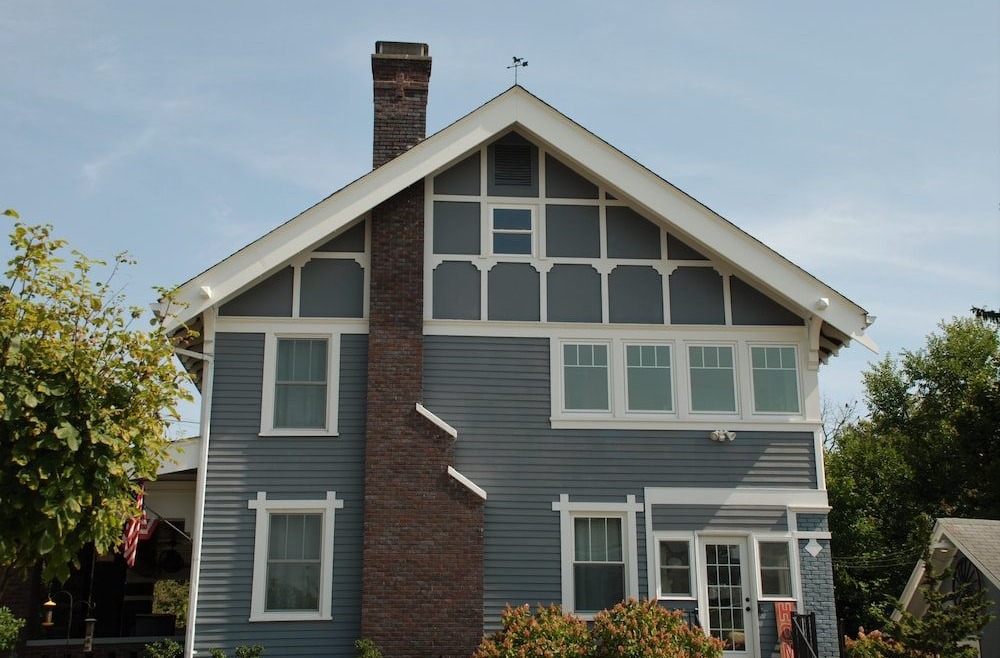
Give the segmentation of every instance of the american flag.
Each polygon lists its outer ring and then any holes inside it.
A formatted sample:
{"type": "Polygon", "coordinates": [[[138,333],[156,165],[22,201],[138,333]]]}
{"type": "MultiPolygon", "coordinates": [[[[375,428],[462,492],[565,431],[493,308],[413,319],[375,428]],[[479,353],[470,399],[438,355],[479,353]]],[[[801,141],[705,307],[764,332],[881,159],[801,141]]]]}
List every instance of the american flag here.
{"type": "Polygon", "coordinates": [[[144,513],[144,497],[143,484],[140,484],[140,489],[137,495],[136,504],[138,511],[137,516],[129,519],[126,523],[123,544],[123,555],[129,567],[134,567],[137,549],[144,513]]]}

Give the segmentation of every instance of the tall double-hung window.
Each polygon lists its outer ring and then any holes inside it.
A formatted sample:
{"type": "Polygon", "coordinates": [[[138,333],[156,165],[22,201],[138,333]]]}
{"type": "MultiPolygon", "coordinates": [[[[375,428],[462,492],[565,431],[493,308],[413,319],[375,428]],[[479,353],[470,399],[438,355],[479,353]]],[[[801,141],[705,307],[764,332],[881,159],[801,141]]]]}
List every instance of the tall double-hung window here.
{"type": "Polygon", "coordinates": [[[339,337],[335,335],[279,335],[269,334],[265,336],[264,377],[262,384],[261,435],[336,435],[337,400],[338,394],[337,369],[334,357],[339,351],[339,337]]]}
{"type": "Polygon", "coordinates": [[[728,345],[693,345],[688,347],[691,407],[693,412],[735,413],[737,411],[734,354],[733,346],[728,345]]]}

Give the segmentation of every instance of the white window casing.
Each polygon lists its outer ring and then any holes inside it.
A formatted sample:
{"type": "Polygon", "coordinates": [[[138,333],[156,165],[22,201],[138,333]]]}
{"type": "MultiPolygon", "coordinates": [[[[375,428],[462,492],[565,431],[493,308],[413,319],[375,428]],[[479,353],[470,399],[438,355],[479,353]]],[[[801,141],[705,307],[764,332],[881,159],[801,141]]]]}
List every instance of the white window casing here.
{"type": "Polygon", "coordinates": [[[755,414],[799,414],[801,409],[801,394],[799,373],[802,369],[799,362],[798,351],[794,345],[749,343],[748,347],[751,379],[750,391],[753,399],[753,410],[755,414]]]}
{"type": "Polygon", "coordinates": [[[337,429],[339,390],[339,377],[340,333],[311,333],[267,332],[265,337],[261,407],[260,436],[337,436],[337,429]],[[316,423],[317,427],[280,427],[280,415],[276,413],[275,407],[278,396],[276,390],[280,384],[278,377],[279,345],[283,341],[318,341],[326,342],[325,385],[325,411],[321,423],[316,423]]]}
{"type": "Polygon", "coordinates": [[[256,498],[248,501],[248,508],[255,511],[255,535],[250,622],[332,620],[332,598],[335,510],[343,508],[343,500],[336,499],[336,492],[328,491],[324,499],[300,500],[268,499],[266,492],[258,492],[256,498]],[[318,552],[319,566],[318,600],[315,609],[267,609],[267,593],[272,525],[272,520],[280,515],[320,516],[319,548],[318,552]]]}
{"type": "MultiPolygon", "coordinates": [[[[559,501],[552,503],[552,510],[560,513],[562,608],[565,612],[575,612],[575,580],[574,567],[576,563],[575,540],[575,519],[590,518],[615,518],[621,520],[622,543],[622,557],[624,561],[624,598],[638,598],[638,560],[637,549],[638,543],[636,515],[643,510],[642,504],[636,503],[635,495],[628,495],[624,503],[600,502],[570,501],[568,494],[562,494],[559,501]]],[[[583,619],[592,619],[595,611],[583,611],[578,613],[583,619]]]]}

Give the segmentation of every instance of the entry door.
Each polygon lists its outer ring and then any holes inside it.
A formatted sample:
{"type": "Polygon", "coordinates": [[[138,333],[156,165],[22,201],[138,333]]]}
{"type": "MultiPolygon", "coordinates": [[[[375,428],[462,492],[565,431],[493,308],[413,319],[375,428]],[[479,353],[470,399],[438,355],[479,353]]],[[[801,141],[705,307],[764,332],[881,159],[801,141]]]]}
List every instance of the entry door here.
{"type": "Polygon", "coordinates": [[[750,562],[746,537],[712,537],[701,539],[701,622],[711,635],[725,642],[725,656],[735,658],[757,658],[759,651],[759,643],[757,639],[757,615],[750,585],[750,562]]]}

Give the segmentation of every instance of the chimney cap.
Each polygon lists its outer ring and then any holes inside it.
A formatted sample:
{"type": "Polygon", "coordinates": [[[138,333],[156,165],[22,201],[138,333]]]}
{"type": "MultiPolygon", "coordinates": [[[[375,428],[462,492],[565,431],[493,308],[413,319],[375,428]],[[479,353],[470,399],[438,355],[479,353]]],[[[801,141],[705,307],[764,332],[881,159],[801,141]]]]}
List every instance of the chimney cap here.
{"type": "Polygon", "coordinates": [[[429,46],[425,43],[420,43],[389,41],[377,41],[375,45],[375,52],[372,57],[380,56],[414,58],[429,58],[429,46]]]}

